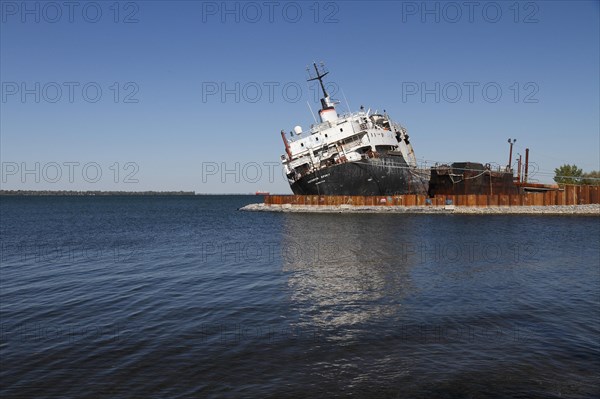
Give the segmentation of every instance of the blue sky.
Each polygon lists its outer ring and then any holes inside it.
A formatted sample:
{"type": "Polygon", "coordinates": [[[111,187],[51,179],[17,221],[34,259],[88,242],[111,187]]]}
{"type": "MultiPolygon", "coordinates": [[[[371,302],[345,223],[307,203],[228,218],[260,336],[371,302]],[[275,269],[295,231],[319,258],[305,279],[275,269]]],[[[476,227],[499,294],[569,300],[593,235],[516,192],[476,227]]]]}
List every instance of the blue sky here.
{"type": "Polygon", "coordinates": [[[300,125],[306,129],[313,121],[306,101],[316,110],[315,86],[307,85],[305,67],[313,61],[324,61],[331,73],[328,77],[341,111],[346,111],[345,95],[353,111],[361,106],[385,111],[408,129],[417,157],[424,162],[480,161],[505,165],[508,160],[508,138],[517,138],[513,159],[528,146],[535,180],[550,183],[554,168],[572,162],[587,171],[600,169],[599,1],[478,2],[473,8],[464,2],[278,2],[198,2],[194,1],[76,2],[1,2],[0,67],[2,86],[0,151],[3,189],[108,190],[191,190],[201,193],[291,192],[280,171],[279,156],[284,152],[279,132],[300,125]]]}

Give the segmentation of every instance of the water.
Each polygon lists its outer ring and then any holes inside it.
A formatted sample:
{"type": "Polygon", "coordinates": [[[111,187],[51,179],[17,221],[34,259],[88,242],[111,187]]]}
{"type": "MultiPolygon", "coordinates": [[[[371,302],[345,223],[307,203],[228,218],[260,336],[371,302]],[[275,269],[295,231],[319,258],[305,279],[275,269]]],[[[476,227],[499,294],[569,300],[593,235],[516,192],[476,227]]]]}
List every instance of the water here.
{"type": "Polygon", "coordinates": [[[258,197],[219,196],[211,197],[37,197],[0,199],[2,259],[0,271],[0,397],[323,397],[524,397],[588,398],[600,396],[600,322],[600,225],[598,217],[413,215],[324,215],[238,212],[239,206],[258,201],[258,197]]]}

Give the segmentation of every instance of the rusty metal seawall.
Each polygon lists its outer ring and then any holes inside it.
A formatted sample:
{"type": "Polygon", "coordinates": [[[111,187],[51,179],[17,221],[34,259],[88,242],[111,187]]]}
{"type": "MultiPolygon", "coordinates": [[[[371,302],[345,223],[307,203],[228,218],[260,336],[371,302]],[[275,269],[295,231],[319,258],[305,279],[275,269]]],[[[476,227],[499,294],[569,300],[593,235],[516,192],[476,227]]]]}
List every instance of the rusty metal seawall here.
{"type": "Polygon", "coordinates": [[[348,205],[357,206],[443,206],[448,205],[482,207],[509,206],[539,206],[600,204],[600,186],[574,185],[566,185],[562,191],[550,191],[542,193],[532,193],[508,195],[438,195],[430,198],[424,195],[363,196],[278,195],[268,195],[264,197],[264,203],[268,205],[281,205],[285,204],[321,206],[325,205],[332,206],[348,205]]]}

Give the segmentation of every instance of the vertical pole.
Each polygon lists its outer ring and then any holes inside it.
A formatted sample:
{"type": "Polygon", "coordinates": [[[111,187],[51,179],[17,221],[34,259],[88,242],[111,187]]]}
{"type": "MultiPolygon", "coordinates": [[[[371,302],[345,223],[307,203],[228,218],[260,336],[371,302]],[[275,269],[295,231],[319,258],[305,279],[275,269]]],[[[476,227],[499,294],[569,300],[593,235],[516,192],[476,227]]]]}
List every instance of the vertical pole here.
{"type": "Polygon", "coordinates": [[[517,180],[520,184],[521,180],[521,175],[522,161],[522,157],[519,153],[518,167],[517,176],[517,180]]]}
{"type": "Polygon", "coordinates": [[[524,182],[527,182],[528,176],[528,166],[529,154],[529,150],[530,149],[526,148],[525,157],[525,167],[524,178],[524,182]]]}
{"type": "Polygon", "coordinates": [[[510,145],[509,158],[508,167],[509,171],[511,168],[512,160],[513,142],[511,141],[509,141],[510,145]]]}

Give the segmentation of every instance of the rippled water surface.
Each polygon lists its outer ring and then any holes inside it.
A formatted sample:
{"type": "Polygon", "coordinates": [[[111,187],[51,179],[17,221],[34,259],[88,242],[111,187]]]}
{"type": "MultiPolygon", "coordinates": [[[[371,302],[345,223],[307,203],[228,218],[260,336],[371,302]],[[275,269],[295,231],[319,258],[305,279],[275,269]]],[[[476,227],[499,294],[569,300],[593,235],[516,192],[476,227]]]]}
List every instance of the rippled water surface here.
{"type": "Polygon", "coordinates": [[[514,397],[587,398],[600,396],[600,217],[317,214],[245,213],[236,209],[261,198],[237,196],[188,197],[53,197],[1,198],[0,337],[0,397],[24,397],[340,397],[514,397]]]}

